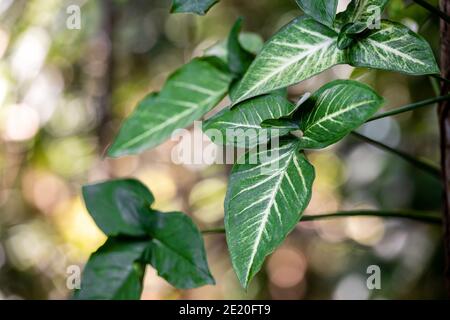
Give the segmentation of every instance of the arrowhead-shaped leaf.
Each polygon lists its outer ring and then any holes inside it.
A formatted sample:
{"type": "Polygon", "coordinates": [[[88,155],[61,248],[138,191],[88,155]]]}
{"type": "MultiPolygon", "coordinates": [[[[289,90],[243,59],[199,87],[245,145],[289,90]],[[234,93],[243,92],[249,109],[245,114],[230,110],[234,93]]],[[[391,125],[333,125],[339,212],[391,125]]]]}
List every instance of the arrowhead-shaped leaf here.
{"type": "Polygon", "coordinates": [[[352,80],[338,80],[327,84],[320,89],[315,93],[303,104],[302,109],[300,124],[303,136],[300,140],[300,148],[313,149],[323,148],[337,142],[362,124],[368,119],[380,108],[383,103],[383,98],[366,85],[352,80]]]}
{"type": "Polygon", "coordinates": [[[310,16],[319,22],[329,26],[333,26],[334,20],[335,19],[338,2],[338,0],[295,0],[304,13],[310,16]]]}
{"type": "Polygon", "coordinates": [[[131,116],[125,121],[113,144],[108,151],[108,155],[112,157],[135,154],[158,145],[168,138],[176,129],[186,127],[209,111],[225,97],[231,80],[231,75],[226,71],[223,62],[216,58],[208,58],[196,58],[171,75],[160,93],[147,96],[138,106],[131,116]]]}
{"type": "Polygon", "coordinates": [[[218,0],[173,0],[173,2],[171,10],[172,13],[194,13],[200,15],[204,15],[212,6],[218,2],[220,1],[218,0]]]}
{"type": "Polygon", "coordinates": [[[323,71],[337,64],[346,62],[344,51],[337,49],[337,33],[324,25],[307,16],[303,16],[292,21],[268,41],[247,71],[238,88],[233,92],[232,97],[235,104],[247,99],[281,88],[297,83],[323,71]]]}
{"type": "Polygon", "coordinates": [[[152,212],[146,224],[148,231],[152,238],[144,257],[144,261],[151,264],[158,272],[158,274],[174,286],[181,289],[187,289],[215,283],[209,271],[202,235],[192,221],[187,215],[178,212],[172,213],[168,213],[152,212]]]}
{"type": "Polygon", "coordinates": [[[279,148],[272,151],[279,151],[266,157],[261,154],[256,164],[249,164],[252,156],[249,152],[245,157],[245,164],[236,164],[233,168],[231,175],[225,202],[225,225],[228,245],[233,266],[242,285],[246,287],[255,274],[260,270],[266,256],[273,252],[283,241],[299,221],[303,212],[310,200],[312,184],[315,176],[314,169],[304,156],[299,150],[297,142],[292,140],[281,144],[279,148]]]}
{"type": "Polygon", "coordinates": [[[381,69],[399,72],[414,75],[434,74],[439,73],[439,69],[432,51],[426,40],[403,25],[398,23],[382,20],[380,30],[373,30],[367,35],[355,42],[349,49],[349,63],[357,67],[365,67],[381,69]]]}
{"type": "Polygon", "coordinates": [[[271,119],[277,119],[290,114],[295,110],[295,106],[284,97],[276,94],[272,94],[254,98],[238,105],[231,109],[226,109],[206,121],[203,126],[203,130],[215,143],[223,145],[230,145],[243,148],[252,148],[259,144],[264,143],[275,137],[287,134],[290,130],[277,130],[262,129],[261,124],[264,120],[271,119]],[[218,142],[216,132],[220,133],[220,138],[223,140],[218,142]]]}
{"type": "Polygon", "coordinates": [[[141,182],[131,179],[126,179],[122,180],[113,180],[95,184],[83,186],[82,192],[87,209],[100,229],[108,236],[116,236],[120,235],[133,236],[144,236],[146,233],[142,226],[142,221],[149,212],[150,207],[154,200],[154,198],[150,191],[141,182]]]}
{"type": "Polygon", "coordinates": [[[145,241],[128,241],[109,238],[106,243],[93,254],[91,256],[85,267],[83,272],[80,290],[75,291],[74,298],[82,300],[134,300],[139,299],[142,291],[142,281],[144,273],[144,267],[138,261],[143,254],[148,243],[145,241]]]}

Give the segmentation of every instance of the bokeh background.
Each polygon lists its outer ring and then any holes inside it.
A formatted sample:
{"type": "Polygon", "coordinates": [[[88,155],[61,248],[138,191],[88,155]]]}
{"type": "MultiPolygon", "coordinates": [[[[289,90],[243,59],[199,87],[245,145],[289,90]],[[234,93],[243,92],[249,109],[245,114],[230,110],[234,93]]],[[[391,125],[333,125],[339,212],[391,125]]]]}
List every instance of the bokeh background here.
{"type": "MultiPolygon", "coordinates": [[[[244,31],[259,32],[266,40],[283,25],[301,13],[293,0],[223,0],[204,17],[185,14],[169,15],[170,0],[96,1],[34,0],[0,0],[0,299],[64,299],[71,296],[66,284],[68,265],[84,265],[89,255],[106,240],[85,210],[80,194],[81,184],[119,177],[136,177],[142,180],[156,196],[156,207],[165,210],[181,210],[192,216],[201,229],[223,226],[223,205],[229,165],[196,166],[176,165],[169,160],[174,143],[170,141],[141,155],[112,160],[102,156],[123,120],[148,92],[159,90],[169,74],[225,37],[238,16],[244,17],[244,31]],[[67,7],[74,4],[81,6],[82,30],[70,30],[66,28],[67,7]]],[[[280,248],[272,255],[247,291],[241,289],[231,267],[223,235],[205,235],[209,264],[218,284],[187,291],[174,289],[148,268],[142,299],[412,299],[444,298],[441,228],[405,220],[370,218],[348,218],[320,222],[301,223],[280,248]],[[369,291],[366,286],[367,266],[380,265],[382,273],[382,290],[369,291]]],[[[441,184],[396,157],[349,137],[332,148],[308,154],[318,171],[312,200],[306,214],[328,213],[339,209],[384,208],[440,211],[441,184]]],[[[432,107],[362,126],[361,133],[438,164],[438,131],[436,109],[432,107]]],[[[333,79],[354,76],[371,85],[388,100],[386,110],[436,95],[436,84],[429,77],[410,77],[394,73],[373,71],[362,73],[347,66],[339,66],[290,89],[292,99],[333,79]]],[[[402,22],[427,38],[438,56],[439,20],[411,1],[391,0],[385,14],[391,19],[402,22]]],[[[345,8],[347,1],[341,1],[340,8],[345,8]]]]}

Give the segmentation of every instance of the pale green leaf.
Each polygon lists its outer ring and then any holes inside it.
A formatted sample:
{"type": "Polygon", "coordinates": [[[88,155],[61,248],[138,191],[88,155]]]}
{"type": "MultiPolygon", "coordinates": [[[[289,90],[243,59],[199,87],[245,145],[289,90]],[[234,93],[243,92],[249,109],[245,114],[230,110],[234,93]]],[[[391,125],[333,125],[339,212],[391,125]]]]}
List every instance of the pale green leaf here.
{"type": "Polygon", "coordinates": [[[249,282],[260,269],[266,257],[278,247],[299,221],[303,212],[310,200],[312,184],[315,176],[314,169],[299,149],[296,141],[290,140],[281,144],[279,148],[271,149],[275,153],[264,156],[265,152],[260,152],[257,161],[252,163],[250,159],[256,155],[246,154],[244,164],[235,164],[232,171],[225,201],[225,226],[229,251],[234,269],[242,285],[246,288],[249,282]]]}
{"type": "Polygon", "coordinates": [[[380,30],[372,30],[368,35],[354,43],[349,49],[348,55],[350,64],[357,67],[366,67],[394,71],[414,75],[435,74],[439,73],[439,69],[432,51],[426,40],[403,25],[398,23],[382,20],[380,30]]]}
{"type": "Polygon", "coordinates": [[[209,111],[223,99],[227,92],[232,76],[224,69],[224,65],[218,58],[209,58],[197,58],[182,67],[170,76],[162,90],[159,94],[151,94],[141,101],[135,111],[124,123],[112,146],[108,149],[108,155],[114,157],[135,154],[156,146],[165,141],[177,129],[186,127],[209,111]]]}
{"type": "Polygon", "coordinates": [[[323,148],[337,142],[362,124],[368,119],[380,108],[383,103],[383,99],[378,94],[365,84],[350,80],[338,80],[327,84],[321,88],[315,93],[303,104],[300,123],[300,127],[304,135],[300,140],[300,148],[313,149],[323,148]]]}
{"type": "Polygon", "coordinates": [[[230,145],[243,148],[252,148],[259,144],[264,143],[277,136],[286,134],[290,131],[279,129],[271,130],[267,129],[263,130],[261,124],[264,120],[271,119],[277,119],[290,114],[295,110],[295,106],[284,97],[276,94],[271,94],[258,97],[244,102],[231,109],[226,109],[206,121],[203,126],[204,132],[216,143],[222,145],[230,145]]]}
{"type": "Polygon", "coordinates": [[[319,22],[329,26],[333,26],[334,20],[335,19],[338,2],[338,0],[295,0],[304,13],[310,16],[319,22]]]}
{"type": "Polygon", "coordinates": [[[173,0],[171,11],[173,13],[194,13],[200,15],[204,15],[212,6],[218,2],[220,1],[218,0],[173,0]]]}
{"type": "Polygon", "coordinates": [[[247,99],[281,88],[289,86],[311,77],[337,64],[345,62],[345,53],[337,48],[337,33],[307,16],[303,16],[292,21],[267,42],[246,73],[237,89],[231,94],[235,104],[247,99]]]}

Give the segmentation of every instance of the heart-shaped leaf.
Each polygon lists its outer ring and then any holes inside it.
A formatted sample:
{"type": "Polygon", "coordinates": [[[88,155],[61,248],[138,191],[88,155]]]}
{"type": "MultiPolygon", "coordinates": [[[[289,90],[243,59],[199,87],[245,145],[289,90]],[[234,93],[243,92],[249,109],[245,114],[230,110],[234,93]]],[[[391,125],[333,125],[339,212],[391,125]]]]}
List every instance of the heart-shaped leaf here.
{"type": "Polygon", "coordinates": [[[216,4],[219,0],[174,0],[171,8],[171,12],[174,13],[194,13],[200,15],[204,15],[212,6],[216,4]]]}
{"type": "Polygon", "coordinates": [[[232,77],[225,69],[225,65],[217,58],[208,58],[196,58],[171,75],[160,93],[147,96],[138,106],[131,116],[126,120],[114,142],[107,152],[109,156],[114,157],[135,154],[158,145],[171,136],[174,130],[186,127],[209,111],[225,97],[232,77]]]}
{"type": "Polygon", "coordinates": [[[338,2],[338,0],[295,0],[304,13],[310,16],[319,22],[331,27],[333,24],[335,19],[338,2]]]}
{"type": "Polygon", "coordinates": [[[215,284],[214,280],[209,270],[202,236],[198,229],[188,216],[179,212],[168,213],[152,212],[146,224],[148,232],[152,238],[148,246],[144,257],[144,261],[151,264],[158,272],[158,274],[174,286],[181,289],[195,288],[201,286],[209,284],[215,284]]]}
{"type": "Polygon", "coordinates": [[[284,97],[276,94],[272,94],[254,98],[244,102],[231,109],[226,109],[206,121],[203,126],[203,130],[211,139],[214,142],[221,145],[229,145],[244,148],[252,148],[260,144],[265,143],[273,138],[286,134],[290,131],[277,129],[271,130],[267,129],[263,130],[261,124],[264,120],[271,119],[277,119],[292,113],[296,107],[284,97]]]}
{"type": "Polygon", "coordinates": [[[244,100],[298,83],[337,64],[346,62],[344,51],[337,49],[337,33],[324,25],[307,16],[296,18],[268,41],[247,71],[239,86],[232,94],[234,105],[244,100]]]}
{"type": "Polygon", "coordinates": [[[233,266],[242,285],[246,287],[255,274],[259,271],[267,255],[273,252],[283,241],[299,221],[303,212],[310,200],[312,184],[315,176],[314,169],[304,156],[299,150],[297,141],[290,140],[281,144],[279,148],[272,149],[273,154],[268,154],[264,151],[257,154],[246,153],[243,164],[234,165],[230,179],[225,204],[225,224],[228,246],[233,266]],[[251,159],[256,156],[256,161],[253,165],[251,159]]]}
{"type": "Polygon", "coordinates": [[[139,299],[142,291],[142,283],[144,272],[144,266],[137,261],[141,258],[148,244],[148,241],[128,241],[109,238],[106,243],[93,254],[91,256],[85,267],[82,275],[81,288],[74,293],[74,298],[82,300],[134,300],[139,299]]]}
{"type": "Polygon", "coordinates": [[[106,235],[111,236],[125,235],[128,236],[144,236],[146,233],[142,226],[142,221],[149,212],[150,207],[154,200],[154,198],[150,191],[141,182],[131,179],[124,179],[122,180],[113,180],[95,184],[83,186],[82,191],[84,200],[87,208],[97,225],[106,235]]]}
{"type": "Polygon", "coordinates": [[[304,104],[302,108],[300,124],[303,136],[300,140],[300,148],[313,149],[323,148],[332,144],[340,140],[371,117],[383,104],[383,98],[365,84],[350,80],[338,80],[327,84],[321,88],[308,99],[304,104]]]}

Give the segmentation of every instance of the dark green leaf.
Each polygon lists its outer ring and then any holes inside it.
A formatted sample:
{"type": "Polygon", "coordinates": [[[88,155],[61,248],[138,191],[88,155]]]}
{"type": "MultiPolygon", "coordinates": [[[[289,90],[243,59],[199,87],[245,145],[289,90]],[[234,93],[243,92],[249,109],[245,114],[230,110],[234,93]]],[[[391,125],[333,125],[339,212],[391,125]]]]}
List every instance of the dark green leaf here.
{"type": "Polygon", "coordinates": [[[141,225],[142,221],[149,212],[150,207],[154,200],[154,198],[150,191],[141,182],[131,179],[126,179],[122,180],[113,180],[95,184],[83,186],[82,192],[87,209],[100,229],[108,236],[126,235],[131,236],[140,236],[145,235],[145,231],[141,225]]]}
{"type": "Polygon", "coordinates": [[[299,221],[303,212],[310,200],[312,184],[315,176],[314,170],[298,147],[298,142],[290,140],[281,144],[279,148],[272,149],[273,153],[268,155],[265,151],[255,154],[247,153],[243,164],[234,165],[231,175],[225,202],[225,226],[228,246],[233,266],[242,285],[247,288],[249,282],[260,269],[266,256],[273,252],[283,241],[299,221]],[[251,159],[256,156],[256,161],[252,163],[251,159]]]}
{"type": "Polygon", "coordinates": [[[178,212],[170,213],[166,213],[152,212],[146,224],[148,231],[152,238],[145,254],[144,261],[151,264],[158,272],[158,274],[174,286],[181,289],[195,288],[204,285],[216,283],[210,273],[207,262],[202,235],[192,221],[187,215],[178,212]]]}
{"type": "Polygon", "coordinates": [[[212,6],[218,2],[220,1],[218,0],[173,0],[173,2],[171,10],[172,13],[194,13],[200,15],[204,15],[212,6]]]}
{"type": "Polygon", "coordinates": [[[300,140],[300,147],[314,149],[326,147],[340,140],[371,117],[383,104],[383,99],[378,95],[368,86],[358,82],[350,80],[336,80],[324,86],[311,96],[309,100],[303,105],[300,123],[303,136],[300,140]]]}
{"type": "Polygon", "coordinates": [[[286,134],[290,131],[282,130],[262,130],[261,124],[264,120],[271,119],[276,119],[290,114],[295,110],[295,106],[284,97],[277,94],[272,94],[255,98],[244,102],[231,109],[226,109],[206,121],[203,126],[204,132],[216,143],[222,145],[230,145],[245,148],[252,148],[259,144],[264,143],[277,136],[286,134]]]}
{"type": "Polygon", "coordinates": [[[266,120],[261,123],[261,127],[264,128],[277,129],[286,132],[294,131],[299,129],[299,125],[291,120],[292,119],[286,119],[281,118],[277,119],[270,119],[266,120]]]}
{"type": "Polygon", "coordinates": [[[228,65],[231,71],[235,74],[240,75],[244,74],[256,56],[242,47],[239,39],[239,35],[242,27],[242,20],[243,19],[239,18],[234,25],[232,29],[228,38],[228,42],[227,46],[228,50],[228,65]]]}
{"type": "Polygon", "coordinates": [[[128,241],[111,238],[93,254],[92,254],[83,271],[81,286],[80,290],[75,291],[74,298],[82,300],[134,300],[139,299],[142,291],[142,283],[144,272],[144,266],[137,262],[143,254],[148,244],[148,241],[128,241]]]}
{"type": "Polygon", "coordinates": [[[304,12],[306,14],[312,17],[319,22],[324,24],[328,26],[333,26],[334,20],[335,19],[338,2],[338,0],[296,0],[297,3],[304,12]]]}
{"type": "Polygon", "coordinates": [[[221,101],[226,94],[232,77],[224,68],[223,62],[216,58],[196,58],[171,75],[160,93],[147,96],[138,106],[131,116],[126,120],[114,142],[108,151],[108,155],[112,157],[135,154],[158,145],[171,136],[174,130],[186,127],[209,111],[221,101]]]}

